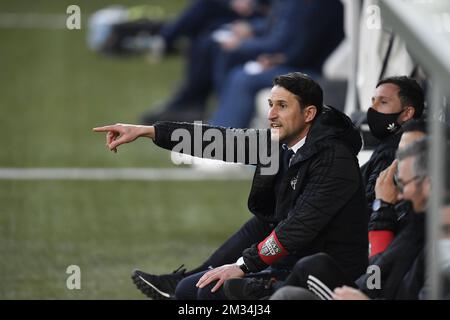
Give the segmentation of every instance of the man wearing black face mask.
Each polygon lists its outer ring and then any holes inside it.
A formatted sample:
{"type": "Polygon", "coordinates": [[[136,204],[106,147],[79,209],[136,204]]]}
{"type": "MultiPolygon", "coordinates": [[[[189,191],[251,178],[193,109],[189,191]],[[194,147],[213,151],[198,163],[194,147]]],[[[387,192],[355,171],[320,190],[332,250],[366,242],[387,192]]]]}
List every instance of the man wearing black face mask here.
{"type": "Polygon", "coordinates": [[[367,112],[367,119],[370,130],[373,136],[379,140],[379,144],[375,149],[369,161],[361,167],[361,170],[366,189],[366,195],[368,202],[368,206],[370,209],[375,198],[375,183],[380,173],[390,165],[395,158],[395,154],[401,137],[401,126],[406,122],[413,118],[418,119],[422,116],[424,105],[424,96],[423,91],[416,81],[412,78],[404,76],[392,77],[384,79],[377,84],[375,92],[372,98],[372,105],[367,112]]]}

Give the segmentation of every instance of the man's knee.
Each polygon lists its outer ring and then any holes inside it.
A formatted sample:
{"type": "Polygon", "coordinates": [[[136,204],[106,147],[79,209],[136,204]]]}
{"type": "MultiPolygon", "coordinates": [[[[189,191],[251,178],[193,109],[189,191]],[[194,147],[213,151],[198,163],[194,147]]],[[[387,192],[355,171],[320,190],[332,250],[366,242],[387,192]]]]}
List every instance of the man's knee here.
{"type": "Polygon", "coordinates": [[[195,287],[196,282],[191,278],[193,277],[187,277],[183,279],[178,283],[178,284],[175,291],[175,298],[178,300],[195,300],[197,295],[197,287],[195,287]]]}
{"type": "Polygon", "coordinates": [[[215,300],[220,299],[218,296],[220,291],[215,292],[211,292],[212,288],[215,286],[217,282],[215,280],[214,282],[202,288],[199,288],[197,292],[197,300],[215,300]]]}

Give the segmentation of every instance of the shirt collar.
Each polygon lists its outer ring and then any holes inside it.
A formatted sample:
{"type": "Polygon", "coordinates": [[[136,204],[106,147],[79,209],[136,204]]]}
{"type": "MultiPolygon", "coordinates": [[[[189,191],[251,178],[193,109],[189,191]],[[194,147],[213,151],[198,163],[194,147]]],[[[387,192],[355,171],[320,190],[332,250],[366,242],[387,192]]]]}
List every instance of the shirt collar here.
{"type": "Polygon", "coordinates": [[[306,136],[303,138],[295,144],[295,145],[290,148],[288,149],[290,149],[295,153],[304,145],[306,140],[306,136]]]}

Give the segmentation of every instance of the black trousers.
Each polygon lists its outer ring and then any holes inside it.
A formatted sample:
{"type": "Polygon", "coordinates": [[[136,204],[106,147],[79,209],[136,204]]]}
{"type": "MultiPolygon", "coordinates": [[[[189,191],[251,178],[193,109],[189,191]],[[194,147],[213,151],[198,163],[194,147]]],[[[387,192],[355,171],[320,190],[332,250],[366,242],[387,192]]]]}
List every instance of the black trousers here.
{"type": "Polygon", "coordinates": [[[188,300],[193,300],[198,299],[202,300],[217,299],[222,300],[226,299],[221,289],[213,295],[210,291],[217,282],[214,282],[203,289],[196,288],[195,285],[204,273],[209,269],[236,262],[238,258],[242,256],[242,252],[253,244],[258,243],[267,237],[273,229],[276,226],[263,221],[253,216],[234,234],[227,240],[200,266],[186,273],[186,277],[177,285],[176,294],[177,299],[188,300]]]}
{"type": "Polygon", "coordinates": [[[288,286],[301,287],[309,290],[315,294],[321,299],[326,300],[332,300],[332,291],[336,288],[344,285],[357,288],[356,284],[351,279],[347,274],[346,271],[341,268],[332,257],[324,253],[318,253],[301,259],[296,263],[291,273],[282,284],[283,287],[288,286]]]}

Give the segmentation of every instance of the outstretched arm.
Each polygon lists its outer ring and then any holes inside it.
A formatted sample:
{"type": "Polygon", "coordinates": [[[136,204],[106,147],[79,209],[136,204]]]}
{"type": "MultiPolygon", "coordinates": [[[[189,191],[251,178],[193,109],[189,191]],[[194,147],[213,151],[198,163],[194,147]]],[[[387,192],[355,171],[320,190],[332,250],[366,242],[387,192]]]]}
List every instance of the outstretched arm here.
{"type": "Polygon", "coordinates": [[[124,124],[118,123],[118,124],[100,127],[93,128],[93,132],[106,132],[106,146],[112,151],[117,152],[117,147],[125,143],[128,143],[133,141],[140,137],[145,137],[153,139],[155,138],[155,130],[154,126],[146,126],[138,125],[124,124]]]}
{"type": "Polygon", "coordinates": [[[239,129],[205,125],[201,123],[172,122],[168,121],[158,121],[152,126],[121,124],[112,125],[92,129],[96,132],[107,132],[106,145],[111,151],[117,152],[117,147],[122,144],[131,142],[140,137],[147,137],[152,139],[157,146],[167,150],[199,157],[254,165],[261,164],[265,174],[274,174],[278,168],[279,143],[276,132],[272,133],[270,129],[239,129]]]}

